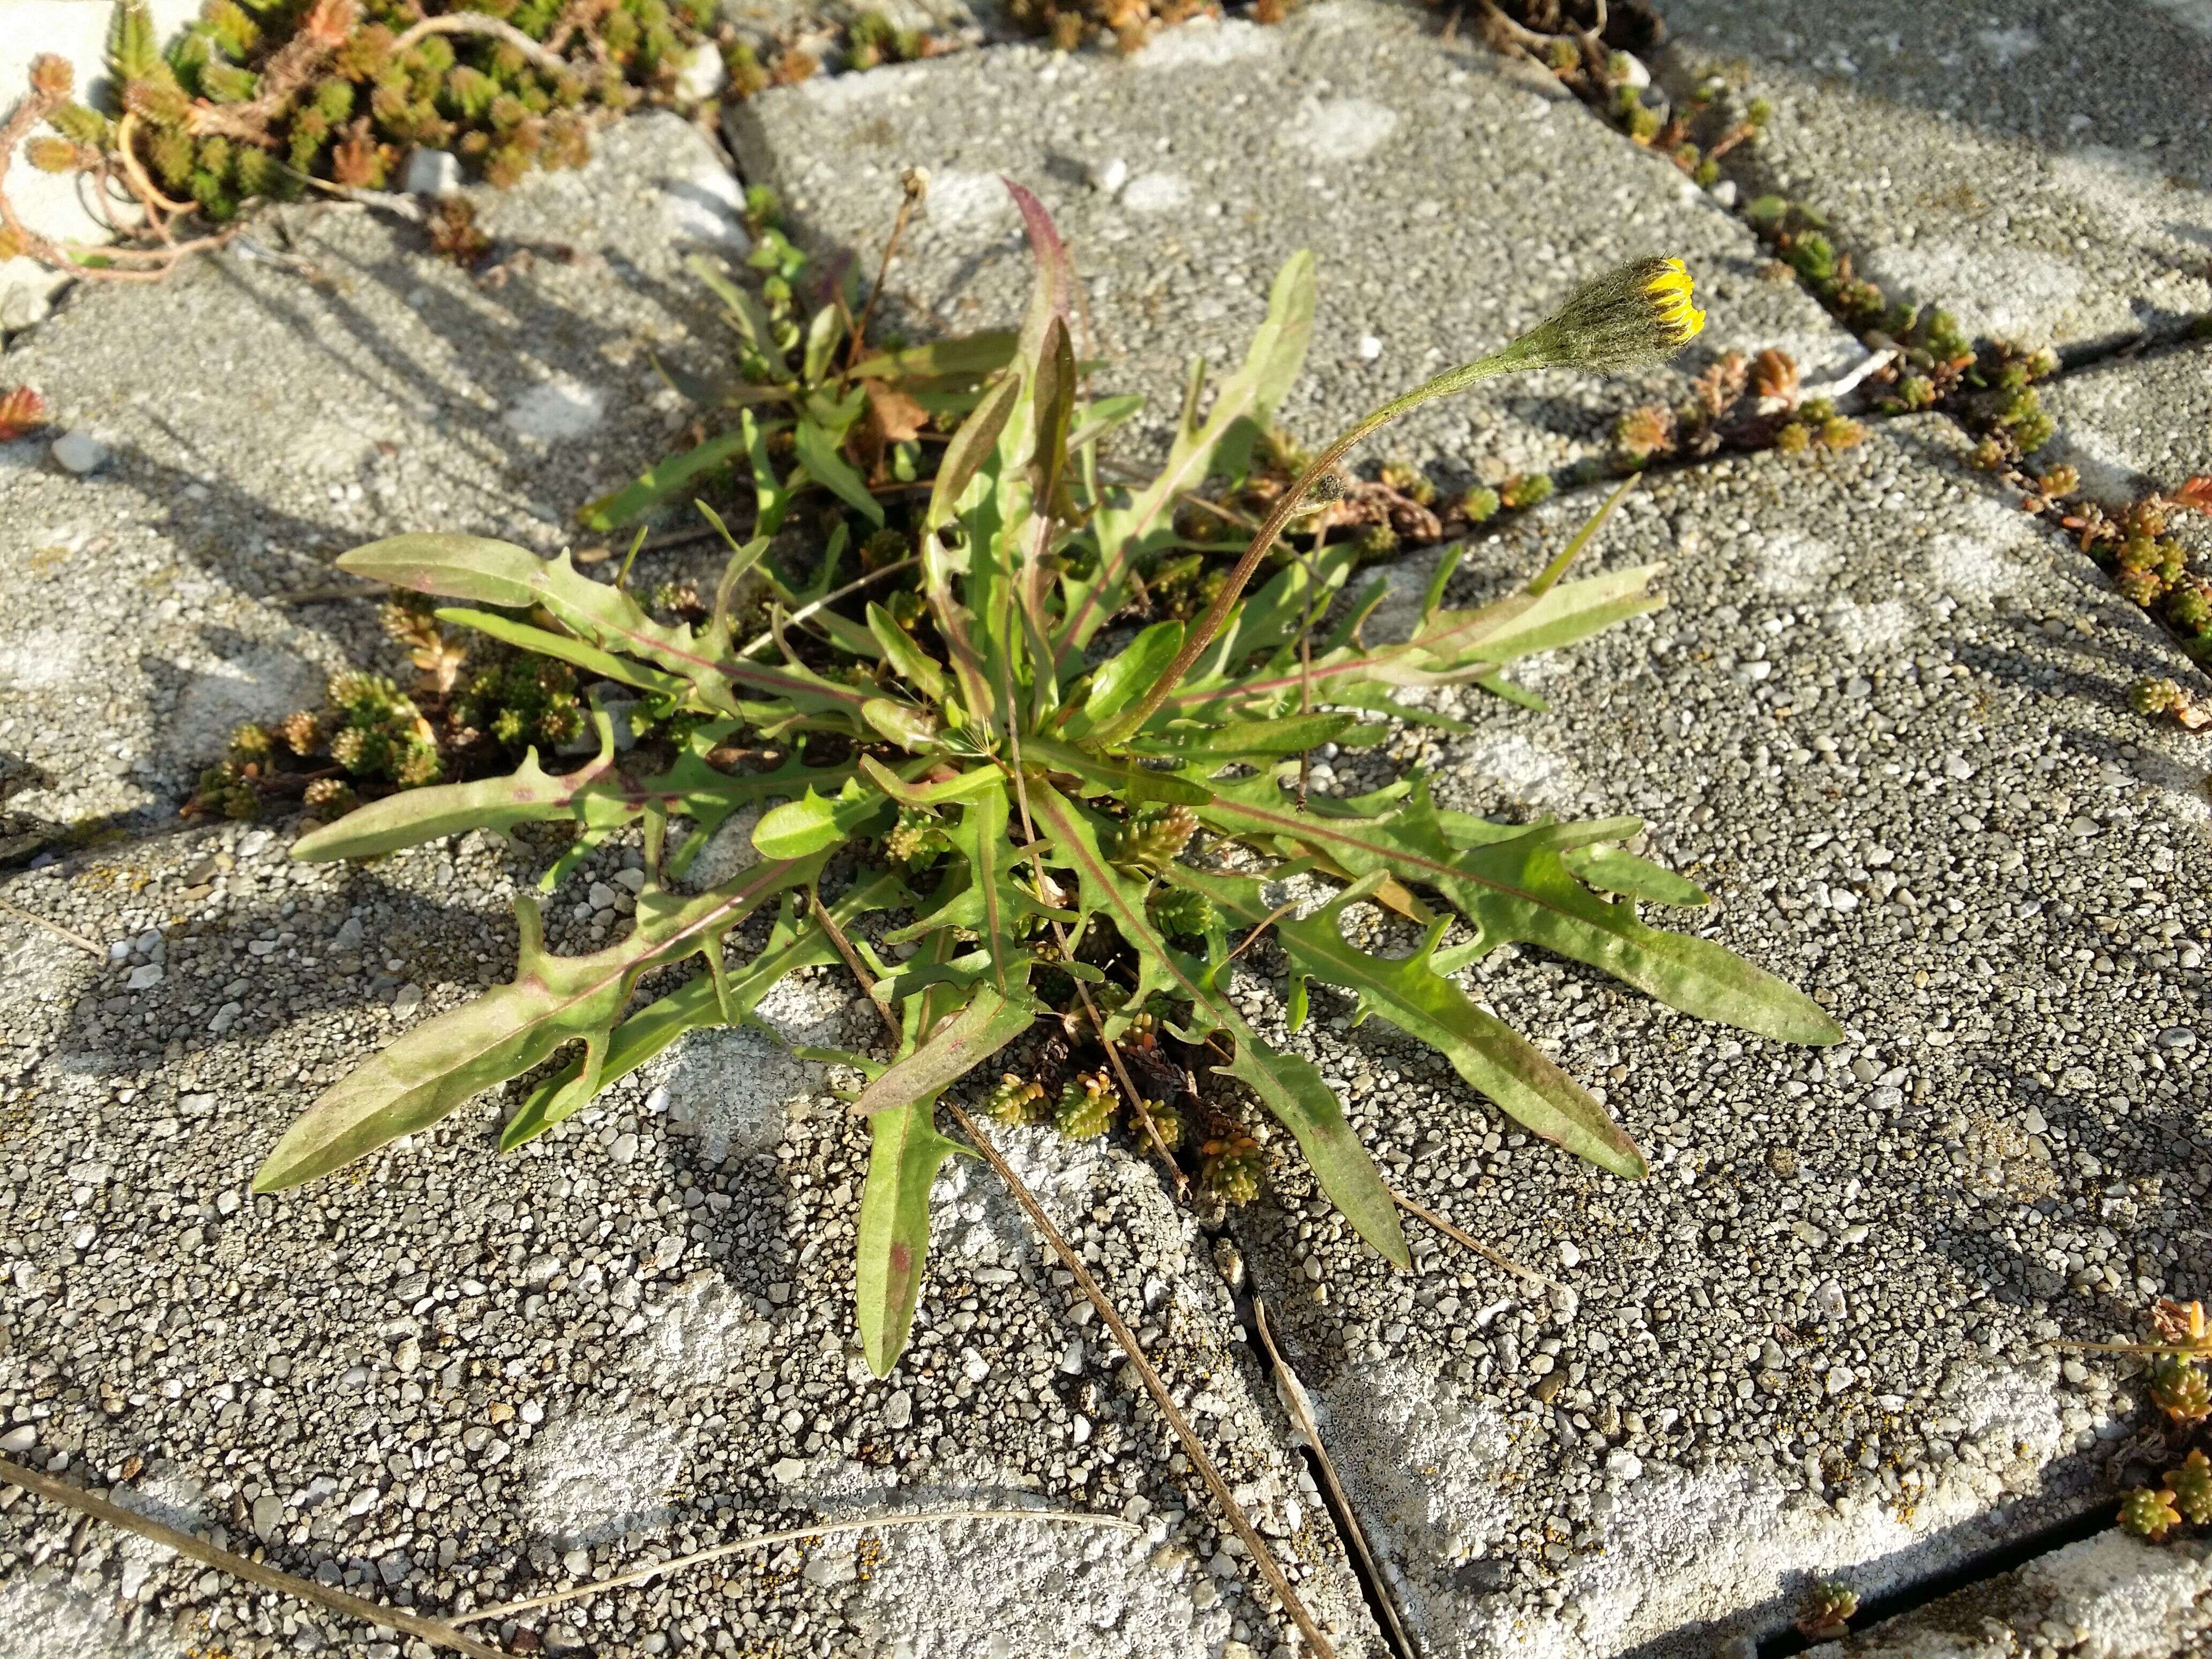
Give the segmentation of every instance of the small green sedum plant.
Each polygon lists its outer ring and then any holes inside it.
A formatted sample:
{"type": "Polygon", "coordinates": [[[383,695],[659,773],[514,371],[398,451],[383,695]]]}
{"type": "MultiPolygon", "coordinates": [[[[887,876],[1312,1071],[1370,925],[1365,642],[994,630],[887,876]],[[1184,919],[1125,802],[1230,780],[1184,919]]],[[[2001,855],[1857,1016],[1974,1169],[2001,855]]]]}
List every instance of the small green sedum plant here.
{"type": "Polygon", "coordinates": [[[299,858],[367,857],[455,831],[568,820],[580,850],[641,819],[647,872],[628,938],[580,957],[548,952],[537,903],[520,896],[515,979],[410,1031],[327,1091],[283,1138],[254,1182],[264,1192],[318,1176],[581,1044],[583,1054],[532,1087],[502,1132],[507,1149],[540,1135],[690,1028],[744,1020],[768,988],[797,969],[844,961],[896,1036],[886,1059],[853,1054],[872,1148],[858,1219],[858,1323],[870,1365],[885,1374],[905,1345],[926,1261],[931,1182],[957,1145],[938,1129],[937,1102],[1042,1021],[1103,1043],[1110,1069],[1078,1079],[1057,1101],[1013,1078],[990,1094],[993,1115],[1100,1133],[1120,1101],[1164,1155],[1171,1139],[1205,1158],[1216,1190],[1250,1194],[1257,1148],[1231,1128],[1187,1133],[1178,1109],[1138,1095],[1123,1058],[1166,1035],[1245,1086],[1291,1134],[1328,1194],[1384,1257],[1410,1266],[1392,1194],[1314,1065],[1263,1040],[1231,994],[1241,941],[1271,924],[1289,963],[1289,1024],[1302,1024],[1314,980],[1440,1051],[1465,1081],[1528,1128],[1625,1177],[1646,1172],[1637,1147],[1583,1088],[1462,990],[1454,971],[1509,941],[1526,941],[1602,969],[1676,1007],[1779,1040],[1824,1044],[1841,1035],[1808,997],[1710,941],[1649,927],[1637,903],[1704,904],[1692,884],[1622,849],[1638,819],[1506,824],[1439,808],[1417,778],[1352,800],[1301,796],[1296,757],[1320,744],[1372,744],[1388,729],[1365,714],[1454,726],[1395,697],[1401,690],[1468,684],[1527,700],[1498,676],[1513,660],[1659,607],[1651,565],[1562,581],[1583,535],[1524,590],[1470,611],[1443,607],[1444,561],[1409,638],[1370,647],[1359,635],[1383,584],[1334,608],[1357,558],[1348,544],[1318,546],[1243,591],[1315,485],[1354,443],[1416,405],[1497,374],[1556,365],[1609,370],[1668,356],[1701,322],[1679,261],[1643,260],[1589,283],[1545,325],[1370,414],[1310,460],[1194,621],[1158,621],[1102,656],[1100,634],[1135,598],[1142,562],[1171,538],[1176,505],[1212,474],[1233,475],[1301,368],[1313,322],[1314,267],[1301,252],[1278,276],[1258,337],[1202,418],[1188,401],[1162,473],[1131,493],[1100,486],[1096,445],[1131,404],[1086,399],[1068,333],[1074,275],[1042,205],[1012,185],[1040,271],[1012,358],[948,443],[914,539],[923,607],[907,627],[881,605],[836,611],[837,536],[805,602],[763,560],[775,522],[734,551],[705,627],[659,623],[623,592],[510,544],[459,535],[404,535],[346,555],[347,570],[464,602],[440,617],[570,663],[690,722],[675,763],[648,777],[620,771],[609,709],[595,707],[599,757],[556,777],[530,755],[514,775],[392,794],[305,837],[299,858]],[[732,812],[775,801],[750,833],[758,860],[722,884],[688,896],[666,884],[732,812]],[[1375,955],[1345,936],[1346,909],[1372,898],[1425,927],[1410,956],[1375,955]],[[733,646],[731,597],[763,571],[773,589],[769,631],[733,646]],[[771,769],[732,774],[708,757],[742,733],[781,750],[771,769]],[[1300,875],[1340,884],[1321,909],[1297,916],[1274,884],[1300,875]],[[707,972],[634,1009],[641,978],[697,956],[707,972]],[[775,921],[750,962],[726,959],[732,930],[763,912],[775,921]],[[894,909],[913,918],[871,941],[855,922],[894,909]],[[694,827],[665,857],[669,818],[694,827]],[[1444,947],[1455,914],[1473,933],[1444,947]]]}

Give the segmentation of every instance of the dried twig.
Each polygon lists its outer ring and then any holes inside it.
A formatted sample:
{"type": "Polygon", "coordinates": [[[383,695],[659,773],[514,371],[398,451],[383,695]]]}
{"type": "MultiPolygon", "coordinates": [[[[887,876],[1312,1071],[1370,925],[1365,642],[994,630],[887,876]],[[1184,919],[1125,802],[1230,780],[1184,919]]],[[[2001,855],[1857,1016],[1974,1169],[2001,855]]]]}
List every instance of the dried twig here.
{"type": "Polygon", "coordinates": [[[218,135],[270,150],[276,148],[268,130],[319,71],[325,59],[343,46],[358,21],[357,0],[316,0],[289,39],[259,66],[257,95],[248,102],[218,106],[204,100],[195,101],[186,127],[196,137],[218,135]]]}
{"type": "Polygon", "coordinates": [[[1569,1287],[1485,1245],[1437,1212],[1395,1189],[1389,1189],[1396,1206],[1421,1219],[1462,1246],[1505,1269],[1553,1291],[1568,1291],[1569,1287]]]}
{"type": "Polygon", "coordinates": [[[754,1535],[669,1560],[654,1563],[544,1595],[503,1603],[470,1612],[451,1621],[456,1626],[496,1619],[562,1603],[605,1590],[624,1587],[742,1553],[787,1543],[808,1541],[842,1533],[884,1529],[899,1526],[968,1520],[1015,1521],[1097,1526],[1140,1534],[1141,1528],[1116,1516],[1077,1510],[977,1508],[969,1507],[882,1514],[754,1535]]]}
{"type": "Polygon", "coordinates": [[[927,176],[919,169],[908,168],[902,176],[902,197],[881,258],[876,277],[857,319],[853,323],[848,351],[839,381],[841,392],[861,358],[865,349],[866,331],[884,287],[891,261],[915,207],[924,198],[927,176]]]}
{"type": "Polygon", "coordinates": [[[1421,1650],[1406,1632],[1389,1588],[1370,1551],[1361,1521],[1343,1487],[1321,1436],[1309,1394],[1278,1349],[1270,1327],[1264,1301],[1255,1294],[1253,1297],[1255,1323],[1270,1365],[1276,1394],[1291,1421],[1296,1437],[1313,1453],[1335,1512],[1343,1518],[1346,1533],[1387,1620],[1397,1653],[1413,1656],[1421,1650]]]}
{"type": "Polygon", "coordinates": [[[940,1102],[975,1148],[1002,1181],[1106,1324],[1139,1376],[1262,1577],[1280,1601],[1317,1659],[1334,1659],[1335,1650],[1297,1594],[1266,1542],[1251,1524],[1154,1367],[1144,1355],[1134,1335],[1097,1282],[1082,1259],[1058,1230],[1033,1194],[969,1115],[949,1097],[940,1102]]]}
{"type": "Polygon", "coordinates": [[[228,1573],[264,1589],[275,1590],[377,1626],[392,1629],[480,1659],[504,1659],[500,1650],[459,1632],[449,1624],[398,1608],[379,1605],[316,1582],[298,1577],[218,1547],[194,1535],[142,1516],[55,1479],[0,1458],[0,1479],[79,1513],[97,1518],[174,1550],[178,1554],[228,1573]]]}
{"type": "Polygon", "coordinates": [[[52,933],[98,957],[105,960],[106,951],[97,942],[79,933],[21,908],[3,897],[0,897],[0,908],[21,920],[52,933]]]}
{"type": "Polygon", "coordinates": [[[536,66],[550,74],[568,73],[569,65],[558,52],[535,40],[514,25],[481,12],[461,12],[424,17],[394,39],[389,52],[395,60],[423,38],[436,34],[477,34],[489,37],[514,48],[536,66]]]}
{"type": "Polygon", "coordinates": [[[848,967],[860,985],[868,1000],[883,1018],[895,1050],[904,1036],[897,1020],[884,1000],[878,997],[873,979],[839,924],[820,898],[818,888],[810,884],[808,895],[812,911],[848,967]]]}

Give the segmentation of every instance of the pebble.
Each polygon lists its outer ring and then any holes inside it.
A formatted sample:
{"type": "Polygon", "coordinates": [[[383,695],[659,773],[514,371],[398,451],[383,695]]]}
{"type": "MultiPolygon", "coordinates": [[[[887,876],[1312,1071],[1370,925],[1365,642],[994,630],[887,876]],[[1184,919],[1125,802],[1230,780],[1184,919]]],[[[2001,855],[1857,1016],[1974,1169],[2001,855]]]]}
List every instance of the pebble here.
{"type": "Polygon", "coordinates": [[[256,1534],[265,1542],[270,1540],[282,1524],[284,1507],[282,1499],[274,1493],[265,1492],[255,1499],[252,1508],[252,1521],[256,1534]]]}
{"type": "Polygon", "coordinates": [[[461,187],[463,176],[459,159],[453,153],[418,147],[410,152],[400,187],[404,193],[442,198],[457,193],[461,187]]]}
{"type": "Polygon", "coordinates": [[[32,1425],[20,1425],[0,1436],[0,1453],[16,1455],[30,1449],[36,1442],[36,1430],[32,1425]]]}
{"type": "Polygon", "coordinates": [[[909,1425],[913,1413],[913,1401],[911,1394],[907,1389],[898,1389],[892,1394],[885,1404],[884,1419],[887,1426],[895,1430],[903,1429],[909,1425]]]}
{"type": "Polygon", "coordinates": [[[55,462],[70,473],[80,476],[88,475],[101,467],[109,458],[110,451],[106,444],[82,431],[71,430],[52,442],[51,453],[55,462]]]}
{"type": "Polygon", "coordinates": [[[394,996],[392,1011],[395,1018],[404,1019],[410,1017],[420,1009],[424,999],[424,993],[419,986],[410,983],[401,986],[394,996]]]}

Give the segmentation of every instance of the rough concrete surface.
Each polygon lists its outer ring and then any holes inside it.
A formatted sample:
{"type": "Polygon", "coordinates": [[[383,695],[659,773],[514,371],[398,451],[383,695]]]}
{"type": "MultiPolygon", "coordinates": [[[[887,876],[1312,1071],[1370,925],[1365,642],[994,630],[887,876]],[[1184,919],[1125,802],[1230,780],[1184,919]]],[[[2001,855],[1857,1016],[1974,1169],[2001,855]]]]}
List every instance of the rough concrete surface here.
{"type": "MultiPolygon", "coordinates": [[[[293,865],[282,834],[226,825],[15,876],[4,896],[101,944],[101,961],[0,915],[0,1002],[17,1012],[0,1057],[0,1431],[12,1455],[175,1505],[219,1542],[400,1602],[457,1612],[808,1519],[941,1505],[1074,1508],[1128,1518],[1137,1534],[999,1521],[837,1537],[601,1596],[531,1621],[553,1652],[1074,1656],[1279,1654],[1286,1628],[1216,1529],[1186,1465],[1081,1299],[981,1165],[959,1159],[940,1180],[929,1275],[911,1351],[886,1381],[869,1378],[852,1328],[852,1220],[867,1138],[811,1081],[747,1066],[748,1033],[702,1033],[518,1156],[500,1158],[481,1105],[325,1181],[274,1199],[246,1193],[255,1163],[316,1092],[396,1033],[510,971],[514,867],[483,836],[396,856],[367,870],[293,865]],[[702,1120],[736,1109],[752,1133],[714,1140],[702,1120]]],[[[1201,1236],[1139,1158],[1034,1131],[1006,1137],[1006,1152],[1118,1299],[1240,1495],[1350,1656],[1380,1654],[1326,1514],[1291,1452],[1201,1236]]],[[[118,1539],[9,1490],[0,1499],[0,1610],[73,1659],[109,1636],[131,1654],[396,1651],[357,1627],[191,1568],[117,1566],[118,1539]]],[[[611,849],[564,887],[548,916],[555,950],[589,949],[621,927],[635,853],[611,849]]],[[[791,1031],[847,1042],[849,990],[823,986],[791,1031]]]]}
{"type": "MultiPolygon", "coordinates": [[[[1304,1465],[1242,1336],[1228,1285],[1257,1291],[1316,1403],[1325,1439],[1425,1658],[1698,1653],[1784,1626],[1810,1579],[1841,1576],[1866,1599],[1972,1561],[2148,1474],[2116,1364],[2055,1347],[2136,1331],[2148,1302],[2212,1280],[2212,801],[2203,741],[2127,710],[2137,676],[2178,671],[2172,644],[2063,544],[1962,464],[1966,441],[1933,417],[1883,422],[1860,449],[1734,459],[1649,481],[1588,557],[1666,561],[1674,605],[1518,673],[1547,713],[1435,692],[1467,737],[1405,728],[1383,750],[1322,755],[1314,787],[1346,794],[1419,764],[1446,804],[1496,815],[1639,813],[1652,850],[1720,902],[1669,919],[1721,939],[1819,995],[1849,1035],[1829,1051],[1791,1049],[1689,1020],[1579,968],[1507,948],[1467,981],[1599,1091],[1652,1158],[1625,1184],[1508,1127],[1433,1055],[1315,996],[1314,1020],[1281,1033],[1280,963],[1263,941],[1237,990],[1255,1024],[1312,1056],[1400,1188],[1547,1277],[1532,1282],[1409,1223],[1417,1270],[1389,1273],[1328,1212],[1294,1158],[1210,1241],[1125,1139],[1009,1133],[1010,1153],[1138,1325],[1241,1496],[1340,1637],[1341,1652],[1384,1651],[1304,1465]]],[[[796,980],[761,1006],[769,1030],[696,1034],[519,1157],[493,1152],[497,1102],[294,1194],[250,1196],[261,1153],[323,1086],[396,1033],[504,977],[514,960],[507,901],[544,854],[472,836],[356,869],[295,866],[286,823],[58,846],[0,896],[91,940],[97,954],[0,911],[0,1447],[281,1565],[441,1613],[570,1584],[627,1565],[810,1519],[962,1503],[1095,1509],[1136,1534],[1000,1520],[839,1537],[572,1604],[537,1626],[554,1652],[1290,1659],[1284,1625],[1096,1322],[985,1173],[956,1159],[941,1178],[914,1347],[878,1384],[850,1325],[853,1210],[864,1138],[778,1042],[865,1041],[842,975],[796,980]]],[[[551,550],[574,507],[668,448],[684,417],[647,349],[712,358],[720,326],[698,305],[680,256],[741,251],[735,186],[710,143],[669,116],[601,136],[590,167],[476,197],[501,245],[474,276],[431,258],[420,231],[352,210],[291,210],[160,288],[80,291],[0,360],[0,381],[31,384],[53,404],[52,432],[0,451],[0,840],[112,819],[136,831],[168,817],[236,720],[309,702],[340,664],[406,671],[357,600],[288,603],[329,586],[337,551],[379,533],[479,530],[551,550]]],[[[1711,349],[1781,343],[1825,375],[1858,349],[1663,161],[1637,151],[1548,80],[1435,38],[1433,19],[1351,1],[1170,33],[1134,60],[1016,46],[794,88],[755,100],[738,124],[756,175],[780,184],[807,233],[873,258],[898,173],[920,162],[933,199],[893,274],[894,320],[919,334],[1012,320],[1029,278],[1012,214],[992,173],[1036,187],[1085,270],[1103,388],[1146,391],[1163,418],[1183,360],[1239,358],[1274,267],[1292,248],[1321,254],[1322,319],[1309,374],[1285,411],[1309,438],[1537,318],[1578,276],[1624,255],[1679,252],[1700,276],[1711,349]]],[[[1906,14],[1867,39],[1790,12],[1729,13],[1750,85],[1785,93],[1771,149],[1855,245],[1976,322],[2077,342],[2165,328],[2208,301],[2175,250],[2201,228],[2202,130],[2083,55],[2080,18],[2166,58],[2185,83],[2202,6],[2117,3],[2011,19],[1906,14]],[[2001,191],[2008,215],[1919,205],[1923,130],[1953,145],[1945,180],[2001,191]]],[[[7,1656],[398,1655],[401,1646],[0,1491],[0,1644],[7,1656]]],[[[1866,1638],[1873,1651],[2156,1658],[2203,1638],[2202,1549],[2151,1551],[2103,1538],[1866,1638]]],[[[2199,469],[2203,347],[2105,364],[2042,390],[2085,474],[2171,483],[2199,469]]],[[[1614,411],[1680,383],[1595,386],[1563,376],[1443,407],[1388,449],[1419,455],[1441,478],[1553,467],[1593,453],[1614,411]]],[[[640,860],[612,845],[549,908],[549,943],[591,949],[623,928],[640,860]]],[[[1455,602],[1536,569],[1595,502],[1562,500],[1484,539],[1453,580],[1455,602]]]]}
{"type": "Polygon", "coordinates": [[[2197,343],[2098,365],[2049,383],[2039,391],[2043,405],[2057,424],[2051,453],[2078,467],[2085,492],[2112,507],[2124,506],[2152,492],[2173,490],[2191,477],[2212,472],[2212,342],[2197,343]]]}
{"type": "MultiPolygon", "coordinates": [[[[1474,735],[1338,760],[1323,785],[1351,793],[1419,756],[1444,803],[1486,812],[1644,816],[1657,855],[1717,894],[1717,916],[1673,915],[1811,990],[1849,1033],[1839,1049],[1789,1048],[1675,1014],[1588,970],[1508,947],[1469,975],[1479,994],[1607,1099],[1655,1165],[1648,1181],[1626,1184],[1511,1132],[1431,1054],[1373,1027],[1341,1036],[1348,1006],[1318,1007],[1310,1050],[1405,1191],[1569,1290],[1532,1288],[1416,1226],[1419,1273],[1396,1278],[1286,1170],[1287,1201],[1232,1222],[1424,1648],[1431,1655],[1693,1653],[1734,1634],[1771,1634],[1810,1578],[1839,1575],[1870,1597],[2103,1500],[2119,1476],[2103,1445],[2132,1408],[2108,1362],[2064,1359],[2051,1344],[2136,1328],[2152,1297],[2201,1295],[2212,1267],[2212,1030],[2205,1028],[2206,890],[2212,871],[2202,745],[2130,714],[2126,684],[2176,660],[2169,645],[2083,561],[1991,491],[1947,422],[1886,422],[1863,448],[1814,463],[1769,454],[1655,479],[1598,542],[1603,565],[1667,559],[1673,606],[1522,674],[1553,706],[1540,716],[1468,696],[1474,735]]],[[[1495,589],[1540,565],[1595,501],[1582,495],[1476,548],[1456,591],[1495,589]]],[[[1250,1008],[1280,1018],[1272,981],[1250,1008]]]]}
{"type": "Polygon", "coordinates": [[[675,116],[656,113],[605,130],[585,169],[532,175],[513,192],[474,191],[501,263],[475,277],[430,252],[422,228],[349,207],[294,210],[272,216],[231,251],[153,286],[76,289],[57,315],[0,356],[0,380],[42,392],[55,424],[46,435],[0,447],[0,580],[10,599],[0,624],[0,790],[11,845],[89,822],[173,809],[239,722],[315,704],[326,672],[348,661],[407,672],[379,636],[373,605],[324,602],[352,588],[328,563],[349,545],[402,530],[444,529],[497,535],[549,551],[571,539],[569,514],[672,447],[686,408],[651,364],[690,331],[708,354],[716,341],[681,261],[687,252],[741,252],[738,190],[713,142],[675,116]]]}
{"type": "Polygon", "coordinates": [[[1812,1647],[1813,1659],[1979,1659],[1983,1656],[2051,1653],[2097,1659],[2201,1653],[2212,1644],[2212,1564],[2203,1544],[2152,1545],[2116,1532],[2063,1547],[2026,1565],[1840,1641],[1812,1647]]]}
{"type": "MultiPolygon", "coordinates": [[[[890,275],[895,321],[916,332],[1010,325],[1018,316],[1031,271],[1001,173],[1036,191],[1068,240],[1087,298],[1084,353],[1104,360],[1103,381],[1149,399],[1145,434],[1158,444],[1172,420],[1191,355],[1204,354],[1218,376],[1240,362],[1277,269],[1297,248],[1318,259],[1319,313],[1306,375],[1282,412],[1293,432],[1314,443],[1423,380],[1503,343],[1607,264],[1652,252],[1681,255],[1695,271],[1711,321],[1683,367],[1692,370],[1722,349],[1784,346],[1816,380],[1863,355],[1802,291],[1759,278],[1764,259],[1749,234],[1670,167],[1595,121],[1553,81],[1468,43],[1441,41],[1434,16],[1416,8],[1345,1],[1300,9],[1284,27],[1200,22],[1170,32],[1132,58],[1013,46],[770,92],[734,110],[731,125],[747,178],[775,184],[809,236],[853,249],[873,268],[909,166],[932,173],[930,203],[890,275]]],[[[1420,411],[1391,434],[1390,449],[1432,465],[1444,481],[1547,470],[1604,450],[1617,412],[1682,380],[1671,370],[1621,383],[1556,373],[1515,377],[1420,411]]]]}
{"type": "Polygon", "coordinates": [[[1950,310],[1971,334],[2063,348],[2180,332],[2212,306],[2207,256],[2212,222],[2212,10],[2197,0],[2071,0],[2067,5],[1974,7],[1879,0],[1844,6],[1809,0],[1747,7],[1728,0],[1668,0],[1668,81],[1678,96],[1711,74],[1775,104],[1767,137],[1725,161],[1753,188],[1776,188],[1828,216],[1838,247],[1856,252],[1861,271],[1898,297],[1950,310]]]}

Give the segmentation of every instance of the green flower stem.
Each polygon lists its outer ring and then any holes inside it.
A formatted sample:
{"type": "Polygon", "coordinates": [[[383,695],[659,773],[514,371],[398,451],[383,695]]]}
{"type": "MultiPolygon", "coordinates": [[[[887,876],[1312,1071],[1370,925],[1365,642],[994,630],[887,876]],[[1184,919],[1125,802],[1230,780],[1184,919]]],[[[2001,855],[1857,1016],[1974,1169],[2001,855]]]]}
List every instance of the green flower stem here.
{"type": "Polygon", "coordinates": [[[1541,328],[1492,355],[1448,371],[1363,417],[1322,450],[1279,500],[1253,538],[1195,629],[1191,631],[1170,665],[1146,693],[1133,720],[1126,722],[1131,731],[1139,730],[1220,631],[1250,577],[1315,484],[1350,450],[1376,431],[1427,402],[1455,393],[1479,381],[1504,374],[1547,366],[1556,360],[1541,328]]]}

